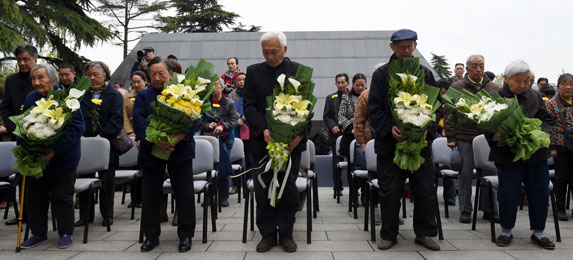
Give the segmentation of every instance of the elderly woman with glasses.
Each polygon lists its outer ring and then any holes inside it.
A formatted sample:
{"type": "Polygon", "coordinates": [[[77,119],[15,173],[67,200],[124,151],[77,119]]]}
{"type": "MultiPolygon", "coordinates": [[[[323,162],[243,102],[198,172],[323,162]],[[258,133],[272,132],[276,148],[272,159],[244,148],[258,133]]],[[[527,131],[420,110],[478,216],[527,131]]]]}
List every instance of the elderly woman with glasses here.
{"type": "MultiPolygon", "coordinates": [[[[551,156],[548,147],[540,147],[529,159],[513,162],[514,154],[508,146],[498,147],[498,142],[501,138],[501,134],[486,134],[491,149],[488,160],[494,161],[498,169],[499,185],[498,196],[501,233],[496,241],[496,245],[502,247],[509,246],[513,239],[512,230],[515,225],[518,204],[523,184],[529,203],[529,212],[530,228],[534,231],[530,239],[533,244],[546,249],[555,249],[555,244],[543,234],[548,211],[549,186],[549,172],[547,159],[551,156]]],[[[511,63],[506,67],[504,75],[504,85],[498,92],[502,97],[515,99],[522,107],[524,116],[530,118],[536,118],[542,121],[542,131],[550,133],[555,121],[551,117],[540,94],[529,87],[530,69],[526,61],[518,60],[511,63]]]]}
{"type": "MultiPolygon", "coordinates": [[[[72,121],[63,136],[59,138],[49,153],[43,157],[50,161],[41,178],[27,178],[27,185],[26,208],[32,236],[21,244],[21,248],[31,248],[47,241],[47,231],[48,209],[50,201],[58,224],[58,233],[60,237],[57,248],[69,248],[72,244],[72,236],[74,229],[74,212],[73,199],[76,168],[79,163],[81,151],[81,144],[80,139],[84,131],[85,126],[81,110],[76,110],[72,116],[72,121]]],[[[35,90],[29,93],[25,100],[24,111],[35,105],[35,102],[47,96],[48,92],[58,87],[58,73],[51,65],[37,64],[31,71],[32,84],[35,90]]]]}
{"type": "MultiPolygon", "coordinates": [[[[102,62],[97,61],[89,63],[85,66],[84,73],[92,83],[89,91],[81,101],[81,108],[86,124],[85,137],[100,137],[108,139],[110,141],[118,136],[123,127],[124,120],[123,113],[123,96],[109,83],[111,74],[107,65],[102,62]]],[[[102,183],[99,206],[101,215],[103,219],[102,226],[113,225],[113,212],[115,184],[114,185],[115,171],[119,163],[119,154],[112,148],[110,151],[110,158],[108,170],[98,172],[98,176],[102,183]]],[[[85,221],[93,221],[94,215],[86,216],[88,208],[94,205],[88,205],[88,198],[89,194],[84,194],[80,193],[80,219],[76,222],[76,226],[81,226],[85,224],[85,221]]]]}
{"type": "Polygon", "coordinates": [[[547,101],[547,109],[556,123],[552,129],[551,134],[551,143],[550,148],[555,164],[555,174],[554,187],[559,220],[564,221],[568,221],[568,217],[565,210],[565,200],[567,192],[567,185],[573,182],[573,105],[573,75],[569,73],[564,73],[558,79],[558,95],[552,99],[547,101]]]}

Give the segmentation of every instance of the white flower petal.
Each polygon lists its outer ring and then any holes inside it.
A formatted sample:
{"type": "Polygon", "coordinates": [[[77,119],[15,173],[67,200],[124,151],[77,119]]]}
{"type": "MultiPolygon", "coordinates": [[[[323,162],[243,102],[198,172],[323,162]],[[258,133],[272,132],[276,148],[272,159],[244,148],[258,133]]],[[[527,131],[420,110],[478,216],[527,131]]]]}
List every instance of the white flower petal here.
{"type": "Polygon", "coordinates": [[[277,81],[279,84],[281,88],[281,90],[284,90],[284,86],[286,75],[284,74],[282,74],[278,76],[277,81]]]}
{"type": "Polygon", "coordinates": [[[298,89],[301,84],[300,82],[294,79],[290,78],[288,78],[289,82],[292,84],[295,89],[295,92],[298,93],[298,89]]]}
{"type": "Polygon", "coordinates": [[[183,74],[178,74],[176,76],[177,78],[177,82],[180,83],[185,80],[185,75],[183,74]]]}
{"type": "Polygon", "coordinates": [[[71,109],[72,112],[78,110],[80,107],[80,102],[76,99],[69,99],[65,101],[67,107],[71,109]]]}
{"type": "Polygon", "coordinates": [[[86,91],[81,91],[77,89],[73,88],[70,89],[67,99],[79,99],[85,92],[86,91]]]}
{"type": "Polygon", "coordinates": [[[203,77],[198,77],[197,80],[198,81],[200,85],[207,84],[211,83],[211,80],[202,78],[203,77]]]}

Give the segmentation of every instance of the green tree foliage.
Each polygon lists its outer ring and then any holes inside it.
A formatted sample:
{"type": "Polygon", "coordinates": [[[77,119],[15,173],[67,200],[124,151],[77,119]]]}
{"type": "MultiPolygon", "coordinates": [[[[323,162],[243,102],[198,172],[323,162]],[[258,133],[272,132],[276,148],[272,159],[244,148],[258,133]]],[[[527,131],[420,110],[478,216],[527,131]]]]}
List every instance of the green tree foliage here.
{"type": "Polygon", "coordinates": [[[125,58],[128,53],[128,43],[139,40],[143,35],[158,27],[154,23],[154,17],[159,15],[159,12],[167,8],[167,1],[128,0],[96,0],[101,4],[95,9],[103,14],[112,18],[110,22],[106,23],[113,34],[115,39],[119,41],[118,45],[123,46],[123,57],[125,58]]]}
{"type": "MultiPolygon", "coordinates": [[[[0,0],[0,51],[6,55],[10,56],[16,47],[25,43],[29,43],[41,48],[47,46],[56,51],[58,58],[42,57],[52,63],[58,64],[62,61],[70,62],[80,68],[87,59],[78,55],[76,51],[82,46],[93,46],[99,41],[111,38],[111,33],[96,20],[89,17],[86,13],[92,6],[91,0],[0,0]]],[[[2,59],[13,59],[13,57],[6,57],[2,59]]]]}
{"type": "Polygon", "coordinates": [[[218,4],[218,0],[172,0],[170,8],[175,8],[176,12],[176,16],[162,16],[158,18],[162,24],[161,30],[164,32],[189,33],[198,32],[219,32],[223,31],[224,27],[228,28],[232,28],[233,31],[259,31],[261,27],[253,26],[247,29],[241,23],[236,27],[232,27],[240,16],[236,13],[223,10],[223,6],[218,4]]]}
{"type": "Polygon", "coordinates": [[[440,78],[445,78],[449,77],[453,74],[452,73],[449,68],[450,66],[447,61],[447,60],[444,55],[437,55],[433,53],[431,53],[432,57],[431,62],[432,67],[436,72],[440,78]]]}

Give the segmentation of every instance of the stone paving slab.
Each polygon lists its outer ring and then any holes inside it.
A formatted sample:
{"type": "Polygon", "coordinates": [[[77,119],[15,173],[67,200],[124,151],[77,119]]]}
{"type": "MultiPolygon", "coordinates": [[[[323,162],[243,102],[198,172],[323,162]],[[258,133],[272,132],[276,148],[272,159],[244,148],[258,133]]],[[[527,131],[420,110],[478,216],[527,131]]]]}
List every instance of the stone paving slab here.
{"type": "MultiPolygon", "coordinates": [[[[450,218],[444,219],[442,198],[439,194],[442,221],[445,240],[439,242],[442,250],[437,252],[428,250],[414,243],[415,234],[412,223],[413,204],[407,203],[407,216],[404,220],[405,224],[400,227],[399,243],[389,250],[383,251],[377,249],[376,242],[370,242],[370,232],[363,231],[364,208],[358,208],[358,219],[354,219],[352,214],[348,212],[348,198],[346,192],[339,205],[332,197],[331,188],[319,188],[320,211],[317,218],[313,220],[312,244],[306,244],[306,210],[297,213],[293,236],[298,246],[298,253],[285,253],[278,245],[265,254],[256,252],[256,246],[261,238],[256,228],[254,232],[247,231],[247,244],[241,243],[243,224],[244,203],[238,204],[235,196],[230,199],[231,205],[218,214],[217,232],[211,232],[210,212],[208,222],[208,243],[201,244],[203,215],[198,211],[197,225],[191,253],[177,253],[178,238],[175,227],[170,222],[161,224],[160,245],[151,252],[141,253],[138,240],[141,209],[136,209],[135,220],[130,220],[130,211],[127,207],[129,196],[125,205],[120,204],[120,192],[116,193],[115,216],[111,232],[107,232],[105,227],[100,226],[101,218],[97,212],[94,224],[90,224],[89,244],[82,244],[83,228],[76,228],[74,235],[74,244],[70,249],[61,250],[56,247],[58,236],[57,232],[51,231],[51,221],[49,221],[48,242],[35,248],[25,250],[18,254],[14,253],[17,226],[6,226],[0,223],[0,259],[31,259],[35,260],[72,259],[197,259],[205,260],[216,259],[234,260],[255,259],[358,259],[362,260],[377,259],[465,259],[570,259],[573,254],[573,221],[560,222],[562,242],[556,242],[551,211],[549,214],[545,234],[555,241],[557,249],[553,251],[542,250],[529,242],[530,233],[527,209],[518,212],[517,222],[513,232],[515,239],[509,247],[501,248],[490,241],[489,223],[481,218],[481,211],[478,215],[477,230],[471,230],[471,224],[459,224],[457,207],[450,207],[450,218]]],[[[380,226],[376,226],[376,235],[379,240],[380,226]]],[[[496,235],[501,229],[496,223],[496,235]]],[[[168,210],[169,220],[174,216],[168,210]]],[[[199,203],[195,207],[200,210],[199,203]]]]}

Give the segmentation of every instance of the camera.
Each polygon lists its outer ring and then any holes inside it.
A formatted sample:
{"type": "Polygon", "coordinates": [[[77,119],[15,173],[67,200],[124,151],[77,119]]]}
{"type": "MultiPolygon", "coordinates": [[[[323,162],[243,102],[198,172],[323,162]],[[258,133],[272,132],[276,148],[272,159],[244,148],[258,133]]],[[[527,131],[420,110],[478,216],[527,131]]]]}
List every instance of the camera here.
{"type": "Polygon", "coordinates": [[[233,90],[236,90],[236,85],[234,84],[225,84],[225,88],[223,89],[222,93],[226,95],[230,94],[233,90]]]}
{"type": "Polygon", "coordinates": [[[150,47],[148,47],[141,49],[136,52],[137,58],[136,58],[138,62],[141,62],[142,58],[146,57],[148,52],[154,52],[154,49],[150,47]]]}

